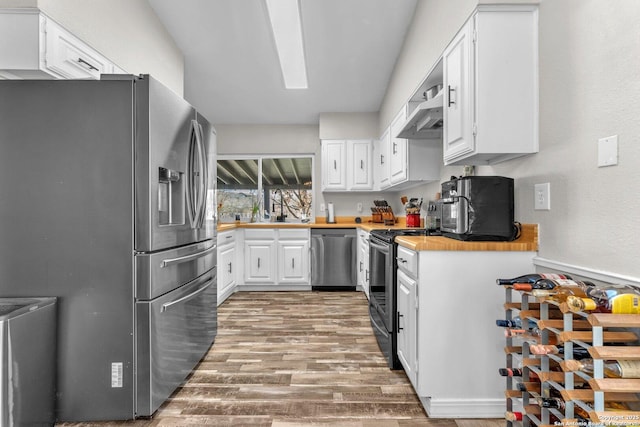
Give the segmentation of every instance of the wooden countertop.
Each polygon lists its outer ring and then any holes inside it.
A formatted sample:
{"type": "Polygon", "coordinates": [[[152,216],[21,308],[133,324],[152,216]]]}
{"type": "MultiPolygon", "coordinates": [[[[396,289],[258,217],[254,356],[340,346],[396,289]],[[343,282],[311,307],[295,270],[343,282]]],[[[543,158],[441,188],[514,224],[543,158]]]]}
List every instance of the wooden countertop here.
{"type": "MultiPolygon", "coordinates": [[[[522,224],[522,232],[519,238],[510,242],[472,241],[463,241],[441,236],[424,236],[420,237],[400,236],[395,239],[400,245],[416,251],[538,251],[538,224],[522,224]]],[[[401,229],[406,228],[405,217],[398,217],[395,225],[389,226],[379,223],[371,223],[371,217],[362,217],[362,223],[355,223],[355,217],[336,217],[336,224],[327,224],[324,218],[317,218],[315,223],[283,223],[273,222],[251,223],[227,223],[218,225],[218,231],[221,232],[238,228],[250,229],[297,228],[359,228],[365,231],[370,231],[376,229],[401,229]]]]}
{"type": "Polygon", "coordinates": [[[475,241],[463,241],[441,236],[425,236],[421,237],[401,236],[396,237],[396,241],[400,245],[416,251],[538,251],[538,224],[522,224],[522,229],[521,236],[516,240],[509,242],[475,241]]]}
{"type": "Polygon", "coordinates": [[[370,231],[374,229],[401,229],[406,228],[406,222],[404,217],[398,217],[395,225],[391,226],[386,226],[382,223],[375,223],[371,222],[371,217],[361,217],[361,223],[355,223],[355,217],[336,217],[336,223],[330,224],[326,222],[325,218],[317,218],[315,223],[292,223],[270,222],[242,223],[226,223],[218,224],[217,230],[220,232],[239,228],[243,228],[247,229],[252,228],[268,228],[270,229],[277,228],[360,228],[366,231],[370,231]]]}

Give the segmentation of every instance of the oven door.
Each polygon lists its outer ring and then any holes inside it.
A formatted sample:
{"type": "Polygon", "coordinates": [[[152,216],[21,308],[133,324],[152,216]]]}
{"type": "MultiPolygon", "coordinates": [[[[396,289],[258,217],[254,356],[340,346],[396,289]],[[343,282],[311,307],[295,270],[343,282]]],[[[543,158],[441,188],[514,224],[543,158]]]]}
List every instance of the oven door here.
{"type": "Polygon", "coordinates": [[[393,309],[393,275],[394,261],[392,258],[392,244],[387,244],[371,235],[370,242],[370,303],[380,314],[382,323],[388,332],[392,333],[394,316],[393,309]]]}

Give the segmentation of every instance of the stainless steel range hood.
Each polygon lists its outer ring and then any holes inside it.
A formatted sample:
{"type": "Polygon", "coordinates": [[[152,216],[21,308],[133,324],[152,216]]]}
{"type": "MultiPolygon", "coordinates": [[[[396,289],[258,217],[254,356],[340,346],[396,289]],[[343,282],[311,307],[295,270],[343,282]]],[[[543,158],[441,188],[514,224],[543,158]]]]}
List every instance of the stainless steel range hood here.
{"type": "Polygon", "coordinates": [[[442,135],[443,113],[443,91],[441,90],[436,96],[417,105],[409,117],[396,137],[400,138],[415,139],[439,139],[442,135]]]}

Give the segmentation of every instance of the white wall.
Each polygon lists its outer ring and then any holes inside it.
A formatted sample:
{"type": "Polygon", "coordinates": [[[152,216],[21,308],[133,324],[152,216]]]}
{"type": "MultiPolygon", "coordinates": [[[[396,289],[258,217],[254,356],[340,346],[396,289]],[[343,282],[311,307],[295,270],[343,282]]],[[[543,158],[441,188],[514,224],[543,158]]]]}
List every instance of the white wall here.
{"type": "Polygon", "coordinates": [[[184,65],[183,55],[157,17],[147,0],[81,0],[0,0],[0,8],[11,7],[36,7],[130,74],[150,74],[181,96],[183,95],[184,65]]]}
{"type": "MultiPolygon", "coordinates": [[[[640,232],[640,222],[637,218],[640,202],[636,189],[640,182],[640,99],[640,45],[637,24],[640,20],[640,3],[636,0],[551,0],[539,4],[540,55],[540,153],[496,165],[479,167],[478,174],[494,174],[514,177],[516,185],[516,221],[540,224],[540,257],[579,267],[638,278],[640,274],[640,264],[634,259],[640,248],[637,237],[640,232]],[[619,165],[597,168],[597,139],[611,135],[619,136],[619,165]],[[545,182],[551,183],[551,211],[533,211],[533,184],[545,182]]],[[[450,39],[475,6],[471,0],[420,0],[412,28],[401,55],[380,113],[380,128],[386,127],[390,119],[415,88],[438,57],[428,45],[430,41],[436,43],[441,53],[443,39],[450,39]]],[[[438,189],[437,183],[408,190],[412,196],[431,198],[438,189]]],[[[462,167],[444,167],[441,181],[462,173],[462,167]]]]}

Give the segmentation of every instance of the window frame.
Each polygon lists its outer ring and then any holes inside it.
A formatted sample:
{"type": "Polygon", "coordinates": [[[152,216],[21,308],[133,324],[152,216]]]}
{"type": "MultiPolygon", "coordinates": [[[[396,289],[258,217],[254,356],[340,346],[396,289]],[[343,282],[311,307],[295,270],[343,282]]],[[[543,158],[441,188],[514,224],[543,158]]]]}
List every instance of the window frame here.
{"type": "MultiPolygon", "coordinates": [[[[263,160],[268,159],[308,158],[311,158],[311,171],[312,183],[310,189],[312,198],[311,202],[310,217],[310,221],[313,222],[316,210],[314,201],[315,197],[315,183],[316,179],[315,162],[315,154],[311,153],[307,154],[302,153],[290,154],[240,154],[236,155],[230,154],[219,154],[216,159],[216,169],[218,160],[258,160],[258,185],[257,190],[259,195],[262,195],[264,190],[263,183],[263,160]]],[[[267,223],[264,217],[265,214],[264,197],[261,197],[257,223],[267,223]]],[[[291,221],[288,223],[301,223],[301,221],[291,221]]],[[[219,190],[216,181],[216,192],[219,190]]],[[[273,222],[272,218],[270,221],[273,222]]]]}

